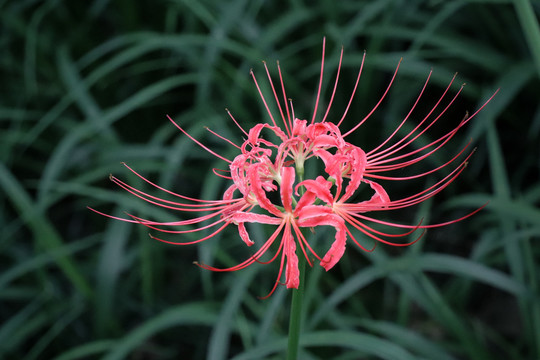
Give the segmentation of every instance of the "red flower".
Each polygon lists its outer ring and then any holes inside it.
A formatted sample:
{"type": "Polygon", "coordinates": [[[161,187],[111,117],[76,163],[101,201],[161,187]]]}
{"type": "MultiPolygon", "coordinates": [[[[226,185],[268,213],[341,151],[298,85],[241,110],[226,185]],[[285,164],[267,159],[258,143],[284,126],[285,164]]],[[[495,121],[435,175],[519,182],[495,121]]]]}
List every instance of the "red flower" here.
{"type": "Polygon", "coordinates": [[[311,266],[310,253],[328,271],[342,258],[348,238],[365,251],[372,251],[362,246],[351,232],[352,228],[379,242],[396,246],[407,246],[417,241],[427,228],[443,226],[460,221],[476,213],[478,209],[461,218],[438,224],[426,225],[421,224],[407,225],[380,220],[366,213],[402,209],[421,203],[446,188],[463,171],[472,152],[457,161],[467,151],[468,145],[447,162],[428,171],[403,177],[395,176],[391,173],[412,166],[425,159],[441,148],[490,101],[493,96],[475,113],[462,119],[455,128],[428,144],[417,148],[411,146],[417,139],[437,123],[459,95],[463,87],[443,106],[455,76],[439,99],[424,118],[404,137],[396,139],[398,132],[408,120],[423,95],[430,78],[430,73],[412,108],[393,133],[376,148],[367,151],[346,141],[347,136],[357,130],[375,111],[388,93],[399,68],[399,63],[384,94],[367,116],[342,135],[340,128],[353,100],[363,67],[363,60],[347,107],[337,123],[327,120],[336,91],[343,54],[342,49],[333,91],[326,112],[320,121],[316,122],[324,69],[324,41],[323,52],[318,93],[311,122],[295,118],[292,102],[287,100],[279,63],[278,68],[282,99],[278,95],[266,64],[264,64],[280,117],[279,125],[272,113],[253,73],[251,74],[270,118],[270,123],[259,123],[248,131],[244,130],[229,112],[230,117],[247,138],[240,146],[210,130],[210,132],[238,148],[241,154],[230,160],[214,152],[193,138],[171,119],[178,129],[204,149],[229,164],[229,170],[213,173],[233,182],[220,200],[201,200],[174,193],[151,182],[126,165],[129,170],[154,187],[180,200],[171,201],[146,193],[112,176],[111,180],[130,193],[154,205],[177,211],[204,214],[187,220],[171,222],[158,222],[131,215],[131,219],[124,219],[102,214],[116,219],[142,224],[154,230],[175,234],[192,233],[218,227],[212,233],[190,242],[174,242],[150,236],[155,239],[169,244],[184,245],[197,243],[209,239],[230,225],[237,226],[240,237],[248,247],[255,244],[246,230],[245,223],[258,223],[276,225],[276,229],[268,239],[260,244],[252,256],[235,266],[222,269],[203,264],[197,264],[203,268],[215,271],[234,271],[242,269],[256,262],[269,264],[280,257],[280,267],[275,284],[269,295],[273,293],[282,276],[285,266],[285,285],[289,288],[299,288],[298,247],[311,266]],[[378,180],[399,181],[421,178],[455,163],[453,170],[432,186],[408,197],[392,200],[378,180]],[[303,234],[300,227],[332,226],[335,230],[335,237],[331,246],[322,257],[317,254],[303,234]],[[325,170],[313,179],[304,179],[305,162],[311,158],[321,160],[325,170]],[[371,199],[360,201],[354,200],[359,188],[368,186],[373,191],[371,199]],[[424,230],[413,242],[397,243],[391,240],[410,235],[420,228],[424,230]],[[406,229],[399,233],[381,232],[369,224],[378,223],[393,228],[406,229]],[[280,246],[270,260],[263,262],[262,257],[277,240],[280,246]],[[266,194],[279,191],[280,203],[270,200],[266,194]],[[190,227],[211,220],[210,224],[194,228],[190,227]]]}

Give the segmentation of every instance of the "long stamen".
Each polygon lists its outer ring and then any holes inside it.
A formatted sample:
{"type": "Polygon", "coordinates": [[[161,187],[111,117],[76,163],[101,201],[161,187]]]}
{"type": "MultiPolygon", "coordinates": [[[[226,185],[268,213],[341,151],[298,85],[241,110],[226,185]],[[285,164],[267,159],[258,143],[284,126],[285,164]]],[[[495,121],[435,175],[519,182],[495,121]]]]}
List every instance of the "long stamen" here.
{"type": "Polygon", "coordinates": [[[132,194],[150,203],[166,208],[182,211],[210,211],[223,208],[228,206],[232,203],[243,200],[239,199],[229,200],[207,204],[191,204],[176,202],[154,196],[146,193],[128,184],[113,176],[109,178],[117,185],[132,194]]]}
{"type": "Polygon", "coordinates": [[[336,92],[339,78],[342,62],[344,49],[342,45],[341,49],[338,67],[337,69],[336,78],[334,85],[334,86],[330,100],[325,113],[321,122],[325,122],[333,102],[336,92]]]}
{"type": "MultiPolygon", "coordinates": [[[[395,79],[401,63],[403,59],[401,58],[398,63],[390,82],[387,87],[380,99],[370,112],[355,126],[343,135],[344,138],[353,132],[359,127],[372,115],[382,102],[386,96],[390,89],[395,79]]],[[[343,119],[338,123],[338,127],[339,125],[343,119]]],[[[356,85],[355,88],[356,90],[356,85]]]]}
{"type": "Polygon", "coordinates": [[[194,138],[181,127],[169,116],[167,114],[168,119],[183,133],[198,145],[204,149],[211,154],[229,163],[233,162],[220,155],[211,150],[200,142],[194,138]]]}
{"type": "Polygon", "coordinates": [[[197,202],[201,202],[205,203],[210,204],[222,203],[224,201],[220,200],[205,200],[194,198],[189,197],[173,192],[158,185],[152,182],[146,178],[144,177],[132,168],[125,163],[122,163],[123,167],[124,166],[134,174],[142,180],[154,187],[171,195],[182,198],[182,199],[197,202]]]}
{"type": "MultiPolygon", "coordinates": [[[[450,108],[457,98],[461,93],[465,84],[462,85],[458,91],[443,110],[421,131],[412,138],[408,140],[405,144],[401,144],[406,140],[421,127],[423,123],[427,120],[438,106],[446,94],[450,86],[454,82],[454,77],[451,82],[439,100],[432,109],[416,127],[408,134],[395,144],[387,149],[386,149],[378,154],[374,154],[370,153],[368,156],[369,160],[376,161],[370,157],[375,156],[377,160],[385,158],[403,149],[412,143],[422,135],[438,121],[446,112],[450,108]]],[[[466,121],[465,121],[459,124],[459,126],[465,125],[466,121]]]]}
{"type": "Polygon", "coordinates": [[[319,82],[315,104],[312,118],[311,123],[312,125],[315,121],[316,116],[319,102],[321,93],[323,77],[324,69],[325,46],[325,40],[327,39],[323,38],[322,53],[321,66],[320,73],[319,82]]]}
{"type": "Polygon", "coordinates": [[[241,147],[235,144],[235,143],[228,139],[220,135],[209,128],[207,127],[205,127],[205,129],[217,137],[227,142],[232,145],[238,149],[241,149],[241,147]]]}
{"type": "Polygon", "coordinates": [[[435,149],[431,151],[423,156],[414,159],[409,161],[380,169],[374,169],[370,167],[369,172],[363,175],[367,178],[374,178],[388,180],[409,180],[418,178],[426,176],[435,172],[445,167],[451,163],[464,153],[471,143],[469,140],[469,143],[459,152],[447,162],[437,167],[425,172],[419,174],[407,176],[399,177],[393,177],[381,175],[374,174],[374,172],[380,172],[400,169],[409,166],[418,162],[422,160],[430,155],[438,149],[435,149]]]}
{"type": "Polygon", "coordinates": [[[420,100],[424,92],[431,77],[433,70],[431,70],[416,100],[411,108],[409,112],[400,124],[388,138],[384,140],[381,144],[369,152],[367,155],[369,155],[376,152],[390,141],[398,132],[409,118],[413,111],[416,107],[420,100]]]}
{"type": "Polygon", "coordinates": [[[257,81],[254,73],[252,69],[250,71],[250,75],[251,75],[258,91],[261,99],[271,120],[273,125],[277,127],[277,125],[272,114],[266,101],[263,94],[257,81]]]}
{"type": "Polygon", "coordinates": [[[276,101],[281,117],[282,120],[286,129],[287,134],[290,138],[291,134],[291,133],[284,115],[282,107],[279,100],[271,77],[267,66],[266,62],[263,62],[267,75],[270,84],[276,101]]]}
{"type": "Polygon", "coordinates": [[[229,116],[233,121],[238,128],[243,132],[246,137],[248,136],[248,133],[244,130],[233,116],[229,110],[229,109],[225,108],[227,109],[225,109],[229,116]]]}
{"type": "Polygon", "coordinates": [[[222,226],[211,234],[205,237],[192,241],[183,243],[175,242],[158,238],[150,234],[149,235],[151,239],[157,240],[161,242],[173,245],[190,245],[199,243],[209,239],[213,237],[225,229],[230,223],[225,223],[222,226]]]}
{"type": "Polygon", "coordinates": [[[358,73],[353,90],[349,99],[349,101],[340,121],[337,124],[338,128],[339,127],[346,117],[355,95],[359,83],[363,68],[365,60],[366,55],[366,51],[364,51],[361,64],[358,73]]]}
{"type": "MultiPolygon", "coordinates": [[[[289,129],[293,129],[293,123],[294,113],[292,119],[290,113],[288,104],[289,100],[287,99],[286,94],[284,83],[280,65],[278,60],[277,63],[277,67],[279,75],[282,90],[283,98],[286,110],[287,116],[287,120],[289,125],[289,129]]],[[[291,136],[291,134],[288,135],[291,136]]]]}

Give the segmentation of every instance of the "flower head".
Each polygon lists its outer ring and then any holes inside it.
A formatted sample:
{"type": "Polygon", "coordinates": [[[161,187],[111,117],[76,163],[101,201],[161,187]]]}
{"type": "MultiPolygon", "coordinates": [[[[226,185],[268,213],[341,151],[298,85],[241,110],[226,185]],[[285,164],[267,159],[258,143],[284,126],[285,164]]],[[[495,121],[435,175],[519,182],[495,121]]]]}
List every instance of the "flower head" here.
{"type": "Polygon", "coordinates": [[[236,227],[243,244],[257,247],[250,257],[230,268],[219,268],[203,264],[197,264],[203,268],[215,271],[233,271],[242,269],[254,263],[271,263],[279,258],[280,265],[275,284],[269,295],[274,291],[284,274],[284,283],[289,288],[299,288],[298,256],[304,256],[310,265],[313,257],[328,271],[343,257],[348,240],[368,252],[375,247],[366,248],[357,239],[359,235],[393,246],[407,246],[419,240],[427,228],[443,226],[460,221],[476,213],[480,208],[460,218],[437,224],[401,224],[378,219],[376,212],[403,209],[420,203],[434,196],[454,181],[465,168],[472,153],[466,146],[445,163],[426,171],[406,176],[398,176],[399,170],[411,167],[424,160],[440,149],[489,102],[491,98],[473,114],[465,117],[452,129],[430,143],[414,147],[415,141],[433,127],[446,113],[462,90],[463,85],[453,96],[449,95],[454,76],[446,89],[424,117],[405,135],[398,136],[422,97],[431,76],[430,72],[411,109],[390,136],[373,149],[365,149],[347,141],[348,136],[357,130],[376,111],[391,87],[399,68],[399,63],[387,88],[375,106],[362,120],[343,130],[348,111],[353,101],[363,68],[365,53],[346,110],[336,121],[332,121],[329,114],[336,92],[343,55],[342,48],[333,90],[324,115],[319,119],[318,110],[323,80],[325,43],[324,42],[318,90],[311,121],[296,118],[291,101],[287,97],[280,67],[277,63],[280,89],[276,90],[266,62],[264,66],[279,116],[272,113],[252,70],[251,75],[270,119],[245,131],[227,109],[230,117],[245,137],[243,143],[237,144],[208,129],[213,134],[237,148],[239,153],[234,159],[228,159],[211,150],[188,134],[184,129],[170,118],[171,122],[183,133],[204,149],[228,164],[228,169],[213,173],[231,182],[221,200],[205,200],[184,196],[163,188],[145,178],[127,165],[128,169],[155,188],[175,197],[175,202],[146,193],[111,175],[111,180],[126,191],[152,204],[168,209],[197,215],[189,219],[170,222],[159,222],[130,215],[130,219],[114,218],[144,225],[156,231],[174,234],[196,233],[209,230],[211,233],[189,242],[174,242],[151,235],[154,239],[170,244],[181,245],[195,244],[209,239],[230,226],[236,227]],[[431,186],[408,197],[393,199],[380,182],[412,180],[427,176],[446,167],[452,167],[448,174],[431,186]],[[327,226],[334,227],[334,239],[323,255],[316,252],[300,229],[327,226]],[[253,240],[246,229],[246,223],[274,224],[275,230],[265,241],[253,240]],[[305,178],[307,160],[320,162],[322,171],[313,178],[305,178]],[[370,198],[358,199],[358,192],[368,189],[371,193],[370,198]],[[407,237],[421,229],[413,241],[399,242],[399,238],[407,237]],[[263,258],[275,242],[277,249],[265,262],[263,258]],[[381,231],[373,223],[387,226],[395,231],[381,231]]]}

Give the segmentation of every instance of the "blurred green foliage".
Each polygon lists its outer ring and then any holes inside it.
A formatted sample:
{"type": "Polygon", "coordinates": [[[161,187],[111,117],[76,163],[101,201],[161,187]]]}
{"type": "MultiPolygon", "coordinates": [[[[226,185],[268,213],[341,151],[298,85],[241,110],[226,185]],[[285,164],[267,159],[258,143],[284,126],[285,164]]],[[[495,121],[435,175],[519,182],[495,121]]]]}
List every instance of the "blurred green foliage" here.
{"type": "MultiPolygon", "coordinates": [[[[252,68],[261,80],[265,74],[260,60],[279,61],[298,117],[309,118],[316,88],[323,35],[327,37],[327,70],[336,65],[341,44],[346,50],[336,108],[345,107],[364,50],[368,50],[364,74],[348,122],[361,119],[380,97],[399,58],[405,58],[389,96],[354,141],[368,149],[390,133],[407,112],[430,69],[435,70],[425,99],[437,99],[457,70],[459,82],[468,83],[451,115],[458,120],[479,107],[498,87],[501,91],[433,164],[472,138],[478,149],[466,171],[452,186],[413,213],[393,215],[394,221],[447,221],[489,201],[485,210],[462,223],[428,232],[419,244],[399,250],[382,246],[366,255],[351,245],[340,264],[328,274],[315,267],[308,272],[302,359],[540,359],[540,245],[540,137],[538,1],[510,0],[428,1],[410,0],[288,2],[191,0],[130,1],[0,0],[0,359],[281,359],[286,345],[289,293],[282,287],[266,302],[256,298],[270,290],[277,265],[256,265],[238,273],[209,273],[192,265],[193,260],[232,265],[247,256],[235,232],[225,233],[200,246],[173,247],[150,240],[146,228],[104,218],[86,209],[87,205],[120,217],[126,211],[168,222],[178,215],[156,209],[113,186],[107,179],[110,172],[141,186],[119,163],[125,162],[164,187],[189,195],[218,200],[227,183],[209,174],[212,167],[223,168],[223,164],[193,144],[165,118],[168,113],[193,135],[225,156],[233,157],[236,150],[208,135],[204,125],[237,142],[242,138],[223,110],[227,107],[246,127],[266,117],[248,72],[252,68]]],[[[264,238],[268,228],[252,227],[255,237],[264,238]]],[[[392,193],[410,190],[407,184],[392,193]]]]}

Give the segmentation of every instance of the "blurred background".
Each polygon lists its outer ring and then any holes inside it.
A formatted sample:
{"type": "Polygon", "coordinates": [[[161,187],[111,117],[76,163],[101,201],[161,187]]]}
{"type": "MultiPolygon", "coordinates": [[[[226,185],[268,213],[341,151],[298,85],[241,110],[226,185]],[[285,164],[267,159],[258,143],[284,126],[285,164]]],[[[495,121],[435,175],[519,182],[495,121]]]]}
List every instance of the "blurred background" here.
{"type": "MultiPolygon", "coordinates": [[[[199,246],[178,247],[153,241],[144,227],[112,220],[89,211],[86,206],[120,217],[126,212],[163,221],[182,219],[186,216],[153,207],[110,183],[109,173],[160,196],[121,165],[124,161],[151,180],[176,192],[207,199],[220,199],[228,182],[213,175],[210,170],[227,166],[195,145],[166,119],[167,113],[202,142],[231,159],[237,150],[206,132],[205,125],[238,143],[242,137],[224,111],[227,107],[245,128],[267,119],[248,71],[253,68],[260,82],[265,84],[264,59],[274,75],[278,59],[298,118],[310,118],[317,85],[323,36],[327,36],[326,100],[330,93],[341,46],[346,50],[335,106],[337,115],[346,105],[365,49],[367,56],[357,95],[343,127],[348,129],[365,116],[382,95],[400,58],[404,59],[387,99],[350,141],[368,151],[389,136],[410,109],[430,70],[434,71],[418,113],[431,108],[457,71],[457,79],[449,91],[455,95],[462,83],[467,84],[447,116],[417,146],[432,139],[480,107],[499,87],[498,95],[446,147],[417,168],[419,173],[449,159],[471,139],[477,150],[463,175],[443,192],[412,210],[380,215],[382,219],[406,223],[437,223],[457,218],[488,202],[488,206],[475,216],[451,226],[429,230],[415,246],[395,248],[380,244],[373,253],[364,253],[351,243],[342,261],[327,274],[318,265],[308,271],[301,359],[540,359],[540,216],[539,147],[540,1],[512,0],[427,1],[413,0],[282,2],[236,0],[80,1],[0,0],[0,359],[283,359],[286,345],[290,292],[281,287],[267,300],[258,300],[272,288],[279,264],[257,264],[235,273],[214,273],[197,268],[192,261],[230,267],[249,256],[235,231],[225,232],[199,246]]],[[[386,188],[392,198],[407,196],[428,186],[447,173],[386,188]]],[[[271,228],[252,226],[252,238],[264,242],[271,228]]],[[[329,230],[313,234],[314,243],[334,234],[329,230]]],[[[179,241],[197,239],[188,234],[179,241]]]]}

